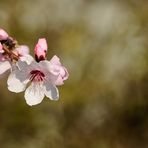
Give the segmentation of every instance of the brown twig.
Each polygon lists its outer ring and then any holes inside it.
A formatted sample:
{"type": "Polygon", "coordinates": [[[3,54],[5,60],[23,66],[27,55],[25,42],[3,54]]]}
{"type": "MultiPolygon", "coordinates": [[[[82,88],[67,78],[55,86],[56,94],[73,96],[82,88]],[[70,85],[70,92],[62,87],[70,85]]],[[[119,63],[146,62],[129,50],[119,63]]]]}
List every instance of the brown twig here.
{"type": "Polygon", "coordinates": [[[13,54],[13,49],[9,49],[4,43],[3,45],[3,49],[6,54],[10,57],[12,61],[18,61],[19,60],[19,56],[17,56],[14,52],[13,54]]]}

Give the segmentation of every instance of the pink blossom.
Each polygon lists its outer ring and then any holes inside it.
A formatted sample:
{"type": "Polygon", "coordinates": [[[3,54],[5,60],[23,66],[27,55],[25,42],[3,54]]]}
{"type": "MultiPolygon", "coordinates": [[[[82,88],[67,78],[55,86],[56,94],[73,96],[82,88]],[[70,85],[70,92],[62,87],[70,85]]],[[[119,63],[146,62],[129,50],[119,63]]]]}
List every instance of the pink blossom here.
{"type": "Polygon", "coordinates": [[[69,75],[67,69],[63,66],[62,65],[60,62],[60,60],[56,55],[54,56],[53,56],[51,60],[50,61],[50,62],[52,66],[51,65],[52,69],[51,67],[52,70],[51,70],[53,74],[58,75],[58,77],[56,81],[55,82],[56,85],[60,85],[64,84],[64,80],[67,80],[69,75]]]}
{"type": "Polygon", "coordinates": [[[7,82],[8,86],[8,89],[13,92],[17,92],[16,93],[24,91],[26,88],[25,95],[25,99],[27,104],[31,106],[34,105],[39,104],[43,99],[45,95],[52,100],[57,100],[59,97],[59,93],[57,88],[55,84],[55,80],[57,79],[57,76],[53,75],[50,71],[51,64],[49,61],[45,60],[43,61],[41,61],[38,63],[34,61],[29,65],[28,66],[26,62],[19,61],[18,63],[19,69],[12,72],[9,77],[7,82]],[[30,85],[26,90],[27,85],[30,81],[30,85]]]}
{"type": "Polygon", "coordinates": [[[42,60],[45,60],[46,56],[47,48],[47,43],[45,38],[40,38],[42,39],[39,39],[37,44],[36,45],[34,50],[35,54],[36,61],[38,62],[42,60]]]}
{"type": "Polygon", "coordinates": [[[2,29],[0,29],[0,74],[2,74],[13,67],[11,66],[14,65],[18,60],[19,59],[23,61],[28,61],[26,62],[32,63],[30,62],[34,59],[29,55],[29,49],[28,47],[23,45],[24,46],[18,46],[16,40],[15,40],[6,33],[8,32],[6,32],[2,29]],[[17,45],[17,49],[16,47],[17,45]]]}
{"type": "Polygon", "coordinates": [[[2,29],[0,29],[0,40],[5,40],[9,37],[8,36],[7,32],[2,29]]]}
{"type": "MultiPolygon", "coordinates": [[[[23,45],[24,46],[20,46],[13,51],[11,52],[14,54],[18,57],[18,59],[22,60],[20,61],[25,61],[29,64],[33,61],[33,57],[29,54],[29,49],[28,47],[23,45]]],[[[10,55],[4,54],[2,53],[4,52],[0,53],[0,74],[2,74],[6,72],[8,70],[12,69],[12,65],[16,64],[14,63],[13,63],[12,59],[8,56],[10,55]]],[[[17,64],[17,61],[16,62],[17,64]]]]}
{"type": "Polygon", "coordinates": [[[25,61],[29,64],[34,60],[32,56],[29,54],[29,50],[28,46],[24,45],[21,45],[15,49],[14,53],[18,56],[21,61],[25,61]]]}
{"type": "Polygon", "coordinates": [[[45,39],[39,39],[39,40],[35,48],[35,53],[37,57],[36,61],[31,61],[31,63],[24,62],[20,60],[18,62],[18,69],[14,70],[10,75],[7,82],[8,86],[8,88],[10,91],[18,93],[19,92],[25,91],[25,99],[27,104],[31,106],[34,105],[38,104],[43,100],[44,96],[46,96],[52,100],[58,100],[59,96],[59,93],[57,88],[56,85],[62,85],[63,81],[67,79],[69,75],[66,68],[60,63],[60,59],[55,55],[50,61],[45,60],[46,58],[47,44],[45,39]],[[28,83],[31,85],[26,89],[28,83]],[[44,57],[42,58],[40,60],[40,57],[44,57]]]}

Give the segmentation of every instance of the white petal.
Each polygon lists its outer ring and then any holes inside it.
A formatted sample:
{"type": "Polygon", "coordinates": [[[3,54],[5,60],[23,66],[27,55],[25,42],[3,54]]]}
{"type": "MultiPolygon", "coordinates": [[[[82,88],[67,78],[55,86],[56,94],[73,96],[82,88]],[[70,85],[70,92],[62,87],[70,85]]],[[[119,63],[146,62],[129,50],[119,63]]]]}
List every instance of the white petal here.
{"type": "Polygon", "coordinates": [[[49,61],[45,60],[39,62],[40,67],[44,67],[43,68],[48,70],[49,72],[50,70],[52,65],[49,61]]]}
{"type": "Polygon", "coordinates": [[[11,72],[17,70],[18,70],[18,68],[16,64],[14,63],[12,63],[11,68],[11,72]]]}
{"type": "Polygon", "coordinates": [[[26,89],[25,94],[25,99],[27,104],[31,106],[33,105],[37,105],[37,104],[41,103],[42,99],[43,101],[44,95],[44,91],[43,86],[38,83],[31,83],[31,85],[26,89]]]}
{"type": "Polygon", "coordinates": [[[55,87],[57,86],[55,86],[50,83],[45,82],[47,83],[44,84],[45,88],[45,95],[52,100],[58,100],[59,98],[59,93],[57,88],[55,87]]]}
{"type": "Polygon", "coordinates": [[[7,70],[11,68],[11,66],[9,62],[10,61],[2,61],[4,62],[0,62],[0,74],[2,74],[7,71],[7,70]]]}
{"type": "Polygon", "coordinates": [[[20,77],[20,71],[16,70],[12,72],[9,76],[7,81],[8,87],[9,90],[13,92],[17,92],[15,93],[21,92],[25,90],[26,84],[20,81],[17,77],[18,74],[20,77]]]}
{"type": "Polygon", "coordinates": [[[52,64],[61,66],[60,60],[55,54],[50,61],[52,64]]]}
{"type": "Polygon", "coordinates": [[[20,60],[16,63],[17,65],[20,70],[24,70],[27,71],[28,64],[27,63],[27,62],[20,60]]]}
{"type": "Polygon", "coordinates": [[[31,64],[32,61],[34,61],[33,57],[31,55],[27,54],[21,57],[20,58],[21,61],[26,61],[26,62],[28,65],[31,64]]]}
{"type": "Polygon", "coordinates": [[[40,67],[42,67],[52,74],[56,76],[58,76],[60,71],[60,66],[51,64],[49,61],[45,60],[44,61],[40,61],[39,63],[40,67]]]}
{"type": "Polygon", "coordinates": [[[22,61],[22,59],[20,60],[16,63],[19,69],[22,71],[27,72],[25,73],[29,72],[36,67],[37,63],[34,61],[32,61],[29,65],[26,61],[22,61]]]}
{"type": "Polygon", "coordinates": [[[29,47],[25,45],[20,45],[19,47],[14,50],[17,50],[20,55],[30,54],[29,53],[29,47]]]}

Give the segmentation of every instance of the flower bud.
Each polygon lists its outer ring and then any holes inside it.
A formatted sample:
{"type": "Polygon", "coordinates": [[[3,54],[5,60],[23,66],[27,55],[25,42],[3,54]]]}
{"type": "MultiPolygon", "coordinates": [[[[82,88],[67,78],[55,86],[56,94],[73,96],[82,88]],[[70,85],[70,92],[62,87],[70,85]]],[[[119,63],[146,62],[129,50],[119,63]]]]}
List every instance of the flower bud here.
{"type": "Polygon", "coordinates": [[[37,44],[36,45],[34,50],[35,54],[35,58],[37,62],[39,62],[46,59],[47,45],[46,39],[44,38],[40,38],[42,39],[39,39],[37,44]]]}

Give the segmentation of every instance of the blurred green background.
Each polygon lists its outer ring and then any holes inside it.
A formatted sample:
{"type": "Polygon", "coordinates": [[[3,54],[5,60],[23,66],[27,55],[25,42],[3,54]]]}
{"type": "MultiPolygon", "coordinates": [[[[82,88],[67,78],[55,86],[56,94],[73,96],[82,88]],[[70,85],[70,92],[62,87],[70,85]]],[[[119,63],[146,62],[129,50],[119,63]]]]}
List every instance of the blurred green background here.
{"type": "Polygon", "coordinates": [[[55,102],[45,98],[41,104],[31,107],[26,104],[24,98],[24,93],[16,94],[8,91],[6,81],[8,76],[3,76],[0,81],[0,148],[148,148],[148,0],[23,0],[0,0],[0,27],[4,29],[21,44],[25,44],[29,45],[32,53],[38,38],[45,37],[48,42],[48,57],[49,59],[55,54],[61,58],[61,62],[68,68],[70,75],[64,86],[59,87],[60,95],[60,100],[55,102]]]}

